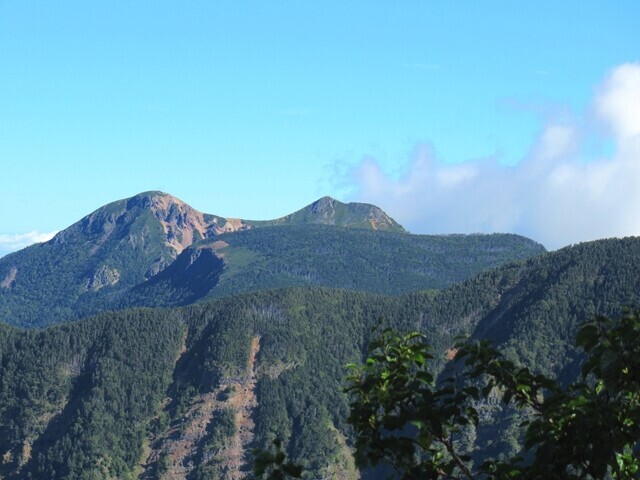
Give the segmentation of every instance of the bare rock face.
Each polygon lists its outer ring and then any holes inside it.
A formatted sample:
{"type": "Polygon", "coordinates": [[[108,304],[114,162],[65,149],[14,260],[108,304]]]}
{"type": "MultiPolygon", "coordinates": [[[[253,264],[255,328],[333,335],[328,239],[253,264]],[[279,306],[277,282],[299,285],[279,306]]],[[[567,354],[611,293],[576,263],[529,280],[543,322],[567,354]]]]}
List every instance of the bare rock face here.
{"type": "Polygon", "coordinates": [[[150,202],[149,209],[162,225],[167,239],[167,244],[173,248],[179,253],[195,241],[205,238],[208,225],[204,218],[204,215],[180,200],[170,195],[164,194],[158,194],[150,197],[150,202]]]}
{"type": "Polygon", "coordinates": [[[85,281],[85,288],[88,290],[92,290],[96,291],[104,287],[115,285],[120,280],[120,272],[116,269],[107,267],[106,265],[102,265],[99,269],[94,272],[92,276],[85,281]]]}
{"type": "Polygon", "coordinates": [[[10,289],[15,281],[18,271],[18,269],[14,266],[13,266],[5,277],[0,283],[0,288],[10,289]]]}
{"type": "MultiPolygon", "coordinates": [[[[179,424],[170,425],[163,431],[159,432],[151,440],[147,455],[142,465],[144,471],[141,478],[148,478],[163,464],[164,471],[161,478],[168,480],[181,480],[193,477],[198,464],[216,465],[224,474],[223,478],[230,480],[240,480],[246,477],[247,468],[253,461],[251,445],[254,438],[254,412],[258,405],[256,390],[257,380],[256,357],[260,349],[260,336],[255,336],[251,342],[247,371],[225,376],[214,391],[195,395],[186,407],[186,411],[179,424]],[[231,436],[224,439],[225,445],[206,452],[201,449],[207,434],[207,428],[215,417],[223,413],[231,415],[235,430],[231,436]]],[[[164,415],[168,417],[167,411],[172,399],[166,398],[164,415]]]]}
{"type": "Polygon", "coordinates": [[[334,217],[336,212],[336,206],[338,201],[329,196],[325,196],[311,204],[310,209],[311,213],[315,214],[325,219],[328,219],[334,217]]]}
{"type": "Polygon", "coordinates": [[[224,233],[229,233],[247,229],[252,228],[252,225],[246,223],[243,220],[234,218],[223,218],[215,217],[209,225],[209,229],[214,235],[218,235],[224,233]]]}
{"type": "Polygon", "coordinates": [[[191,245],[196,241],[214,236],[219,234],[238,231],[250,227],[238,219],[226,219],[210,215],[206,216],[201,212],[193,208],[181,200],[168,194],[160,192],[153,192],[142,199],[138,206],[149,209],[161,224],[167,238],[166,243],[175,250],[178,254],[191,245]]]}

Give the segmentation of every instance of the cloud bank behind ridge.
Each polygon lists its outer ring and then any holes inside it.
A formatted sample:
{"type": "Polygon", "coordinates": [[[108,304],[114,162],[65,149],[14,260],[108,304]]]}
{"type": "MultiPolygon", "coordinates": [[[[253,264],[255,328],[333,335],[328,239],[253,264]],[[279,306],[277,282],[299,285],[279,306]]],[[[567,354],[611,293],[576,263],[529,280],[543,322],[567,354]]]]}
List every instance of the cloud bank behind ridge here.
{"type": "Polygon", "coordinates": [[[640,63],[628,63],[614,68],[596,91],[591,107],[587,113],[570,121],[556,119],[548,120],[535,139],[526,157],[513,166],[502,165],[494,158],[468,161],[460,164],[448,164],[438,159],[431,145],[419,145],[402,175],[396,178],[385,173],[374,158],[365,158],[350,171],[348,181],[355,186],[353,194],[356,199],[380,205],[412,232],[427,233],[515,232],[536,239],[552,249],[583,241],[616,236],[640,235],[640,63]],[[614,145],[610,152],[593,157],[588,148],[596,137],[604,144],[614,145]]]}

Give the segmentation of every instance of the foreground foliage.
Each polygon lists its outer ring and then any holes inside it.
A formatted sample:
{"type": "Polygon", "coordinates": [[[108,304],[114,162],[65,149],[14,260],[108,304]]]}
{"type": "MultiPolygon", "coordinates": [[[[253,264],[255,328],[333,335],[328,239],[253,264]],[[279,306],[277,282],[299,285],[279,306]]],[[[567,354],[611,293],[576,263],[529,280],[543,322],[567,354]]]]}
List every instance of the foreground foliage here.
{"type": "Polygon", "coordinates": [[[270,450],[262,450],[258,449],[254,450],[254,457],[253,476],[248,476],[246,480],[253,480],[263,478],[267,480],[283,480],[287,478],[301,478],[302,474],[302,467],[286,461],[286,454],[282,449],[282,441],[276,438],[272,443],[270,450]]]}
{"type": "Polygon", "coordinates": [[[614,320],[601,317],[582,325],[575,340],[588,356],[578,380],[564,389],[556,380],[537,374],[507,359],[486,341],[458,344],[453,368],[446,372],[445,379],[438,383],[430,369],[431,351],[424,335],[417,332],[399,335],[388,329],[370,345],[368,358],[363,366],[350,365],[349,385],[346,390],[351,397],[351,413],[347,421],[355,428],[357,461],[361,467],[390,464],[402,479],[426,478],[561,479],[639,478],[640,414],[640,312],[633,312],[614,320]],[[465,428],[479,423],[478,401],[498,391],[506,405],[514,405],[528,413],[523,455],[504,460],[489,459],[477,466],[472,463],[470,455],[461,453],[465,428]]]}

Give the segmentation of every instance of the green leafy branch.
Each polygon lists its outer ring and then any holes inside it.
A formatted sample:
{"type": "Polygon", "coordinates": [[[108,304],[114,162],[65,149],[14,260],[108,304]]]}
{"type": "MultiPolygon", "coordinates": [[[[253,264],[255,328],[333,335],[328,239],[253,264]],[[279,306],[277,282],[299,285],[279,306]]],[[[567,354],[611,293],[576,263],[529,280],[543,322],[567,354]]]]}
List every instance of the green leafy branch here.
{"type": "Polygon", "coordinates": [[[537,374],[508,360],[486,341],[456,344],[455,364],[444,381],[437,384],[428,363],[433,357],[425,336],[417,332],[401,334],[388,330],[370,344],[365,365],[350,364],[346,390],[352,401],[348,421],[355,429],[356,461],[361,468],[385,463],[393,466],[399,479],[421,478],[560,479],[639,478],[640,466],[638,451],[640,436],[640,312],[630,312],[615,321],[601,316],[580,326],[576,342],[587,355],[580,379],[563,389],[556,380],[537,374]],[[487,397],[493,392],[500,391],[504,403],[530,412],[526,427],[524,449],[529,461],[518,455],[505,461],[489,459],[474,469],[470,457],[459,453],[455,441],[456,435],[469,425],[478,425],[479,416],[473,402],[487,397]]]}

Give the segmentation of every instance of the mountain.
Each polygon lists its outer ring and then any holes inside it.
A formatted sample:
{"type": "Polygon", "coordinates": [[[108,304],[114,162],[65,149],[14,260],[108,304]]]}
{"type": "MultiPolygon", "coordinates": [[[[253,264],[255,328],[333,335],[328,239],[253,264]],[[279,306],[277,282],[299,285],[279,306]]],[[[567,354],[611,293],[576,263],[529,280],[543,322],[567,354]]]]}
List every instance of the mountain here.
{"type": "MultiPolygon", "coordinates": [[[[616,315],[626,306],[640,305],[640,238],[593,241],[505,265],[440,290],[393,296],[314,287],[288,288],[235,295],[174,309],[134,309],[103,313],[91,318],[41,329],[21,329],[0,324],[0,476],[7,479],[96,478],[240,478],[252,447],[266,447],[275,436],[282,438],[291,461],[302,463],[311,478],[358,478],[350,452],[350,433],[344,422],[349,407],[342,390],[346,362],[360,362],[374,328],[389,325],[402,330],[420,329],[432,344],[436,364],[441,371],[457,335],[491,339],[507,357],[525,363],[537,371],[555,375],[568,382],[574,378],[583,356],[572,345],[577,323],[596,314],[616,315]]],[[[463,433],[473,455],[509,453],[519,448],[521,413],[503,409],[498,395],[495,401],[477,406],[484,419],[494,419],[488,426],[463,433]]]]}
{"type": "MultiPolygon", "coordinates": [[[[508,359],[528,366],[535,371],[557,378],[566,385],[576,380],[585,355],[575,347],[575,336],[578,324],[599,315],[617,317],[627,309],[640,309],[640,279],[636,273],[640,263],[640,238],[602,240],[575,245],[531,259],[524,263],[510,265],[493,272],[488,272],[449,290],[448,295],[467,298],[473,314],[472,328],[466,330],[473,339],[488,339],[503,352],[508,359]]],[[[527,419],[526,414],[513,408],[503,408],[497,393],[494,399],[479,405],[485,422],[480,428],[471,430],[468,435],[476,438],[475,451],[471,452],[477,461],[488,456],[513,455],[518,453],[524,441],[520,424],[527,419]]]]}
{"type": "MultiPolygon", "coordinates": [[[[168,194],[149,192],[99,208],[46,243],[0,258],[0,479],[160,478],[177,479],[241,478],[250,464],[252,447],[266,448],[274,437],[283,438],[289,459],[304,466],[310,478],[373,479],[376,474],[356,471],[352,456],[350,431],[345,422],[349,404],[342,391],[346,363],[361,361],[374,330],[389,326],[402,330],[419,329],[432,343],[436,371],[444,371],[457,336],[491,340],[510,359],[568,384],[576,378],[584,356],[573,344],[577,324],[598,314],[617,316],[626,307],[640,306],[640,238],[599,240],[548,252],[531,240],[514,235],[412,235],[396,228],[376,206],[343,203],[327,198],[272,222],[242,220],[201,213],[168,194]]],[[[524,413],[502,405],[498,392],[493,399],[476,404],[484,423],[461,432],[459,440],[476,462],[488,456],[511,455],[521,450],[524,413]]]]}
{"type": "Polygon", "coordinates": [[[9,323],[32,325],[47,323],[47,318],[58,319],[74,318],[74,304],[81,298],[94,295],[104,290],[113,293],[144,281],[168,266],[185,247],[211,233],[230,228],[224,220],[214,216],[206,216],[171,196],[157,192],[149,192],[109,204],[97,210],[61,232],[48,242],[31,246],[0,259],[0,277],[2,285],[0,289],[0,318],[9,323]]]}
{"type": "Polygon", "coordinates": [[[333,228],[321,225],[302,225],[257,229],[225,234],[214,240],[200,242],[185,250],[167,269],[123,295],[119,307],[134,306],[173,306],[189,304],[204,298],[217,298],[243,292],[294,286],[330,286],[336,288],[391,294],[401,294],[419,290],[440,289],[469,278],[487,269],[518,259],[525,259],[543,252],[539,244],[522,237],[504,234],[486,235],[458,235],[432,236],[333,228]],[[179,265],[179,273],[173,269],[179,265]]]}
{"type": "Polygon", "coordinates": [[[405,233],[405,229],[378,207],[373,205],[361,203],[342,203],[330,197],[325,196],[304,208],[284,217],[275,220],[264,222],[249,222],[252,226],[265,225],[273,226],[282,225],[302,225],[317,224],[338,226],[405,233]]]}
{"type": "Polygon", "coordinates": [[[199,212],[180,200],[162,192],[146,192],[104,206],[59,233],[48,242],[31,246],[0,259],[0,320],[9,324],[35,327],[78,318],[102,311],[134,306],[174,306],[237,293],[284,286],[316,285],[386,293],[401,293],[421,289],[442,288],[509,261],[528,258],[542,253],[544,248],[531,240],[513,235],[424,236],[408,234],[391,218],[375,206],[355,203],[345,204],[326,197],[290,215],[271,221],[254,221],[228,218],[199,212]]]}
{"type": "Polygon", "coordinates": [[[409,319],[419,314],[418,307],[430,297],[426,293],[412,299],[324,289],[289,289],[248,294],[173,310],[127,310],[39,330],[22,330],[0,325],[0,405],[0,471],[1,478],[158,478],[163,470],[175,478],[215,478],[227,470],[228,478],[239,478],[237,470],[247,462],[251,443],[263,444],[276,434],[296,439],[295,458],[306,458],[312,468],[326,471],[328,458],[348,471],[350,460],[345,441],[344,415],[347,405],[340,388],[344,362],[358,360],[370,326],[381,316],[396,318],[404,313],[409,319]]]}

